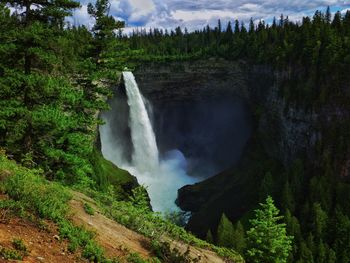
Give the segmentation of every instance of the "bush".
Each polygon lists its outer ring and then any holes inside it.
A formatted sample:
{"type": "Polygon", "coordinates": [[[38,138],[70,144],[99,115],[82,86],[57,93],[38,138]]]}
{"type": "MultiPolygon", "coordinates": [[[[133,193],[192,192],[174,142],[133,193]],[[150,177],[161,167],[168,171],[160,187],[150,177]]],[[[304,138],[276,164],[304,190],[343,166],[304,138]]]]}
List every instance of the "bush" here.
{"type": "Polygon", "coordinates": [[[93,233],[88,231],[81,227],[77,227],[67,220],[62,220],[59,224],[59,228],[60,236],[64,238],[66,238],[71,241],[70,242],[68,249],[72,252],[76,251],[79,247],[83,247],[83,248],[89,244],[94,237],[93,233]]]}
{"type": "Polygon", "coordinates": [[[28,253],[28,250],[25,244],[22,239],[13,239],[12,242],[13,247],[17,250],[22,252],[26,254],[28,253]]]}
{"type": "Polygon", "coordinates": [[[94,242],[95,241],[90,240],[85,247],[82,253],[82,256],[87,259],[91,262],[102,262],[106,261],[104,257],[104,253],[103,249],[94,242]]]}
{"type": "Polygon", "coordinates": [[[84,203],[84,206],[83,206],[86,213],[90,215],[94,215],[95,211],[94,210],[88,203],[84,203]]]}
{"type": "Polygon", "coordinates": [[[2,257],[6,260],[22,260],[23,258],[23,256],[18,251],[10,249],[7,249],[0,246],[0,257],[2,257]]]}

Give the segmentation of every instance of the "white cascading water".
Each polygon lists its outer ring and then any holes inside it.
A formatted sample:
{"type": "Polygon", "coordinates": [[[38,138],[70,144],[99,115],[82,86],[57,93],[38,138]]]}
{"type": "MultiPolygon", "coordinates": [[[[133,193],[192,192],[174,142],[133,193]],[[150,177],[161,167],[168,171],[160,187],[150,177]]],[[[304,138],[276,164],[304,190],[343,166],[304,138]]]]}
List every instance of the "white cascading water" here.
{"type": "Polygon", "coordinates": [[[159,163],[159,155],[154,132],[146,109],[145,104],[143,97],[140,92],[134,76],[131,72],[123,72],[123,75],[128,99],[128,103],[130,110],[130,115],[129,126],[130,126],[132,142],[134,147],[134,151],[132,157],[132,162],[133,164],[139,172],[143,172],[152,171],[158,167],[159,163]]]}
{"type": "Polygon", "coordinates": [[[132,162],[130,163],[120,158],[122,150],[124,146],[122,142],[113,136],[111,126],[108,119],[104,119],[107,124],[100,126],[102,152],[105,158],[113,162],[118,166],[127,170],[137,177],[139,183],[146,186],[151,200],[151,204],[154,211],[165,212],[179,211],[179,209],[175,204],[178,189],[185,185],[196,183],[199,179],[187,175],[186,170],[186,160],[182,153],[176,149],[168,152],[163,156],[159,157],[158,149],[155,136],[149,116],[145,106],[145,100],[140,92],[134,76],[131,72],[123,72],[123,74],[129,108],[129,125],[131,132],[131,136],[133,147],[132,162]]]}

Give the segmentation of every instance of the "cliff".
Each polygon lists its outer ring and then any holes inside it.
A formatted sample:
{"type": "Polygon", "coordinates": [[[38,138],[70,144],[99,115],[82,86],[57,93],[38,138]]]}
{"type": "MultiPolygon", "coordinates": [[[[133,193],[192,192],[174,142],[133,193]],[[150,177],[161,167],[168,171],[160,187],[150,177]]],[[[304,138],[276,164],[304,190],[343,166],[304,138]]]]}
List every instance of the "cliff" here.
{"type": "Polygon", "coordinates": [[[265,65],[250,65],[242,61],[227,61],[219,59],[204,60],[187,62],[154,63],[144,64],[136,70],[135,75],[143,94],[155,104],[161,105],[180,100],[205,100],[209,98],[238,97],[244,100],[253,116],[253,131],[246,145],[238,163],[217,175],[197,184],[183,187],[179,192],[177,203],[182,209],[193,212],[188,224],[189,229],[200,236],[204,236],[208,228],[215,227],[223,211],[233,220],[240,218],[258,203],[258,192],[261,183],[266,173],[279,173],[282,169],[287,168],[298,158],[306,156],[310,160],[315,154],[316,144],[322,139],[321,130],[327,129],[335,120],[350,116],[349,112],[329,105],[320,110],[307,109],[286,101],[280,94],[280,88],[282,83],[290,78],[288,72],[278,72],[265,65]]]}

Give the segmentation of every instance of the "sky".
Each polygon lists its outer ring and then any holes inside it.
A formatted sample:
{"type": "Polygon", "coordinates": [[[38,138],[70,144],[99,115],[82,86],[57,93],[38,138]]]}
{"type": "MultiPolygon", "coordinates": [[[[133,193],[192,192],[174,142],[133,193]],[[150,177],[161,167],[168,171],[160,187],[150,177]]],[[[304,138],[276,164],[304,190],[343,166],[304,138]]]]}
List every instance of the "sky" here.
{"type": "MultiPolygon", "coordinates": [[[[274,16],[279,17],[282,13],[291,20],[296,21],[300,21],[303,16],[313,15],[316,10],[326,11],[327,6],[330,6],[332,12],[340,11],[344,14],[350,7],[350,0],[249,0],[110,0],[111,5],[110,14],[117,19],[127,22],[125,30],[126,34],[136,28],[147,28],[154,27],[171,29],[178,26],[185,27],[190,31],[202,28],[208,24],[212,26],[217,25],[218,19],[221,19],[223,26],[229,21],[233,21],[237,19],[241,21],[247,22],[252,18],[256,21],[263,20],[268,23],[271,22],[274,16]]],[[[87,3],[95,0],[80,0],[81,8],[74,11],[73,17],[69,19],[72,24],[79,25],[84,24],[91,28],[94,22],[87,13],[87,3]]]]}

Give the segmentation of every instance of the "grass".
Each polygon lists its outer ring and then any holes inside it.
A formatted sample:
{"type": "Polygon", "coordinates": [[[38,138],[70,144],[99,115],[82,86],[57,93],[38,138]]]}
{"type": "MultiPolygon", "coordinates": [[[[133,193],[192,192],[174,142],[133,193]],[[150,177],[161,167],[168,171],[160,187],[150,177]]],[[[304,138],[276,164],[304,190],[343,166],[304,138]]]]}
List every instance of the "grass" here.
{"type": "Polygon", "coordinates": [[[95,211],[88,203],[84,203],[84,206],[83,207],[85,212],[90,215],[94,215],[95,211]]]}
{"type": "Polygon", "coordinates": [[[13,239],[12,242],[12,244],[15,249],[24,253],[28,253],[28,251],[27,247],[22,239],[13,239]]]}
{"type": "Polygon", "coordinates": [[[132,189],[138,185],[136,178],[128,172],[124,170],[119,168],[111,162],[103,158],[102,154],[95,149],[92,154],[90,159],[92,164],[94,168],[94,173],[93,178],[96,182],[100,191],[106,191],[111,186],[113,187],[113,191],[115,195],[115,198],[121,200],[126,198],[130,194],[132,189]]]}
{"type": "MultiPolygon", "coordinates": [[[[74,226],[67,218],[68,208],[68,202],[72,197],[68,189],[58,183],[53,182],[49,182],[43,178],[42,171],[38,170],[25,168],[7,159],[4,153],[0,153],[0,171],[6,171],[11,174],[6,180],[1,182],[0,190],[6,193],[13,200],[0,200],[0,209],[13,212],[20,216],[27,217],[31,214],[26,211],[30,211],[39,217],[52,220],[59,225],[60,237],[69,239],[69,250],[73,252],[80,248],[84,257],[94,262],[109,262],[104,256],[102,248],[94,241],[94,234],[81,227],[74,226]]],[[[17,250],[14,251],[2,248],[0,254],[7,259],[21,259],[25,255],[26,247],[22,240],[16,239],[11,243],[17,250]]]]}

